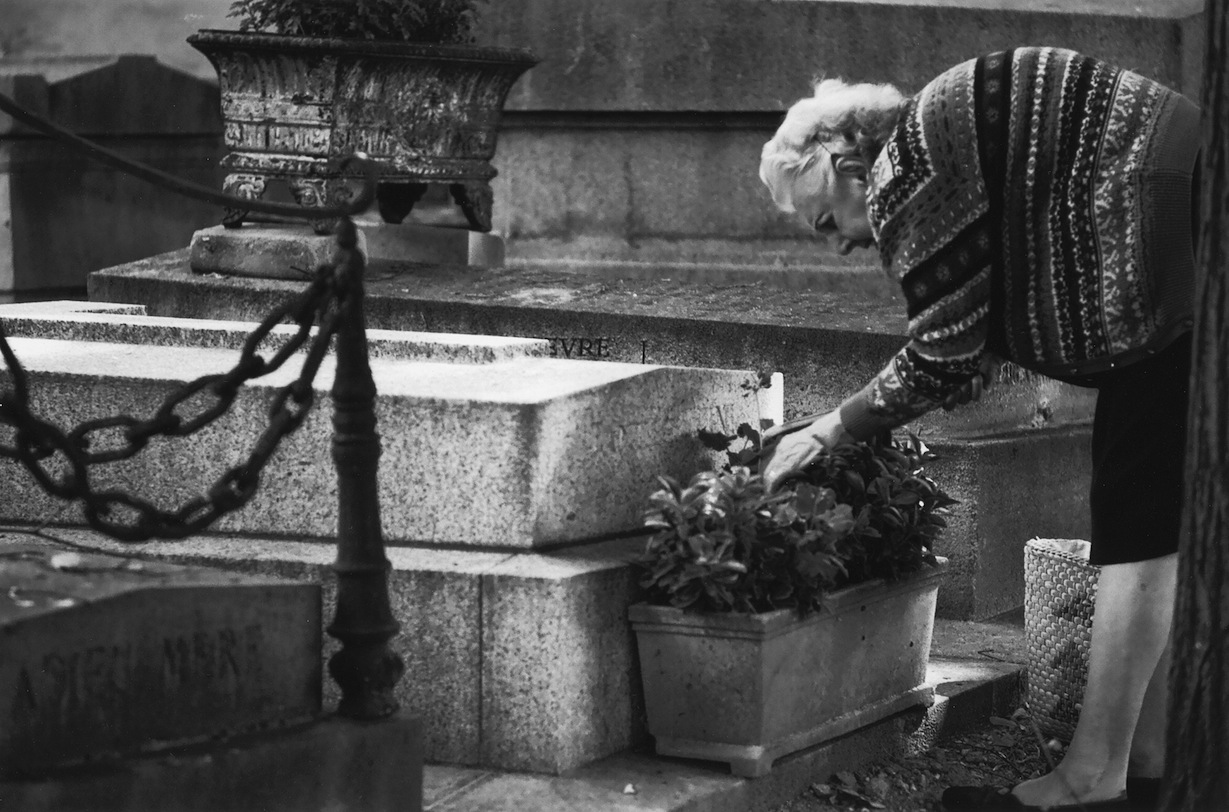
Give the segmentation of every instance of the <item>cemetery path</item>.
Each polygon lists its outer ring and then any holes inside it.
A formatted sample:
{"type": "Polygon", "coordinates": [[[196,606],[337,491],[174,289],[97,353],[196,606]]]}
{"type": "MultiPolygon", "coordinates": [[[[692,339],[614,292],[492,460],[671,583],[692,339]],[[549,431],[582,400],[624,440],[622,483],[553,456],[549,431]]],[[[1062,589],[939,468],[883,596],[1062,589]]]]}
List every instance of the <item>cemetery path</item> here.
{"type": "Polygon", "coordinates": [[[1049,758],[1056,760],[1061,757],[1061,746],[1056,741],[1044,746],[1022,708],[1010,718],[990,717],[984,726],[941,738],[936,746],[923,753],[876,762],[853,771],[843,771],[831,776],[821,777],[797,797],[776,808],[771,812],[834,812],[838,810],[890,810],[894,812],[938,812],[940,796],[946,787],[954,785],[989,785],[1010,786],[1050,770],[1043,747],[1049,748],[1049,758]]]}

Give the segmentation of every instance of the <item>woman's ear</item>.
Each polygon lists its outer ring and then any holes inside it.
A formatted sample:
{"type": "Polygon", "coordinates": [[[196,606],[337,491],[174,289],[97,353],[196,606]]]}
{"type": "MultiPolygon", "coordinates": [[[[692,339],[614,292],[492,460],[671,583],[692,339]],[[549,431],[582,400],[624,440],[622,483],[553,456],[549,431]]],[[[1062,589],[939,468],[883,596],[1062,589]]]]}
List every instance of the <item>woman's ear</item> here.
{"type": "Polygon", "coordinates": [[[853,176],[865,183],[868,177],[868,167],[865,161],[861,157],[849,155],[842,155],[835,160],[834,166],[838,174],[853,176]]]}

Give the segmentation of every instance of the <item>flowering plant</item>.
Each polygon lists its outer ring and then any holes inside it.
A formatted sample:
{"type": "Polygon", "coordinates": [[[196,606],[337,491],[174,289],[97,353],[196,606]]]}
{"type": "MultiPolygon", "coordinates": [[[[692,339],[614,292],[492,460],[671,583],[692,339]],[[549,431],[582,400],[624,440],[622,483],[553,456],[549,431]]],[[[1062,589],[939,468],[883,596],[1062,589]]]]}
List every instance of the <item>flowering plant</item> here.
{"type": "Polygon", "coordinates": [[[649,602],[702,611],[762,612],[791,607],[805,613],[819,607],[826,592],[875,579],[894,579],[935,563],[931,545],[946,525],[943,515],[956,502],[923,473],[923,462],[934,457],[913,434],[906,443],[884,438],[824,450],[801,474],[772,493],[756,470],[762,452],[759,433],[744,425],[732,436],[701,432],[701,438],[711,446],[727,452],[730,462],[722,471],[700,472],[685,487],[666,477],[658,478],[662,488],[652,494],[644,523],[654,531],[638,564],[649,602]],[[741,436],[750,447],[731,452],[729,445],[741,436]]]}

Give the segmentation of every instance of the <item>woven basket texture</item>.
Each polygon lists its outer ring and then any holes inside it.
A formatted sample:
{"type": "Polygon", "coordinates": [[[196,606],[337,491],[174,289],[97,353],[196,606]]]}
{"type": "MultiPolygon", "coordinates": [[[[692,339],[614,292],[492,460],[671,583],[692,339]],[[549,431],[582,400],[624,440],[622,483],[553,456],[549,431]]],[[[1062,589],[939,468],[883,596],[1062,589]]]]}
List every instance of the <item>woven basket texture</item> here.
{"type": "Polygon", "coordinates": [[[1079,540],[1033,539],[1025,544],[1025,638],[1027,653],[1027,680],[1026,699],[1033,719],[1046,736],[1069,742],[1078,721],[1086,680],[1099,567],[1088,563],[1089,542],[1079,540]]]}

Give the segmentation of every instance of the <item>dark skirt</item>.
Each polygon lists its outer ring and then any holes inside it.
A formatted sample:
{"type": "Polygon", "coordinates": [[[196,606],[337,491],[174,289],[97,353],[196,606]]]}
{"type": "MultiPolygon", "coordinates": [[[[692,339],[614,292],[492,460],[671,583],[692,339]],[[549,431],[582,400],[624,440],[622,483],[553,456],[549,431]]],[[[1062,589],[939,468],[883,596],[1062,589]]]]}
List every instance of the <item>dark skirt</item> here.
{"type": "Polygon", "coordinates": [[[1189,331],[1158,353],[1122,368],[1096,374],[1087,382],[1099,388],[1093,434],[1091,504],[1091,563],[1099,565],[1144,561],[1177,552],[1184,495],[1184,472],[1191,347],[1189,331]]]}

